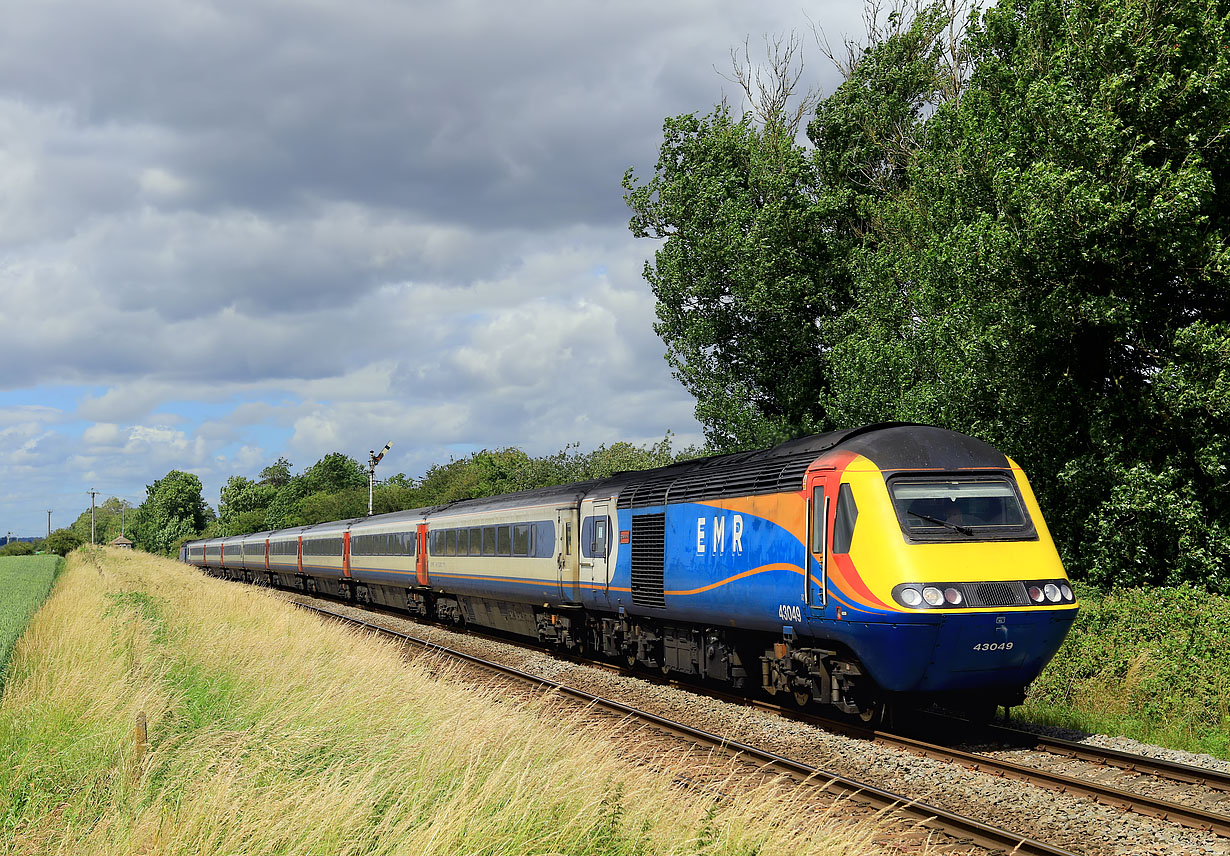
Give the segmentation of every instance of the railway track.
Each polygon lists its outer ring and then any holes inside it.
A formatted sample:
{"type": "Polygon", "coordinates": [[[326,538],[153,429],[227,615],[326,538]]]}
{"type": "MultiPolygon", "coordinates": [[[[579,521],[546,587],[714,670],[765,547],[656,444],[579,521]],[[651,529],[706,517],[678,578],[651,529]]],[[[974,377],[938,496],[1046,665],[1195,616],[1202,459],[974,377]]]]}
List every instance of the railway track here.
{"type": "MultiPolygon", "coordinates": [[[[678,686],[694,694],[767,711],[827,731],[943,761],[1007,780],[1019,780],[1065,796],[1083,797],[1100,805],[1215,835],[1224,843],[1202,852],[1230,853],[1230,816],[1096,783],[1085,778],[1060,774],[996,758],[983,752],[967,751],[894,732],[877,730],[819,716],[788,705],[742,696],[615,664],[542,649],[503,635],[467,630],[461,633],[485,641],[511,645],[526,651],[662,685],[678,686]]],[[[852,788],[867,796],[868,802],[879,807],[914,805],[912,816],[934,818],[931,827],[989,850],[1006,849],[1021,853],[1070,853],[1075,852],[994,827],[934,806],[910,802],[908,797],[709,734],[707,743],[766,760],[780,758],[784,765],[778,768],[799,779],[817,777],[832,781],[829,791],[848,794],[852,788]],[[954,826],[947,826],[946,816],[952,816],[954,826]],[[962,819],[972,826],[961,829],[962,819]]],[[[965,731],[958,740],[964,743],[981,738],[1102,766],[1111,767],[1222,793],[1230,792],[1230,777],[1216,770],[994,726],[978,730],[968,723],[947,719],[965,731]]],[[[519,672],[462,652],[451,653],[451,648],[292,599],[296,605],[383,634],[510,674],[519,672]]],[[[572,691],[556,681],[520,672],[521,679],[603,707],[606,700],[583,691],[572,691]]],[[[400,612],[347,603],[348,607],[410,623],[415,619],[400,612]]],[[[683,735],[689,726],[648,713],[644,721],[661,720],[663,730],[683,735]]],[[[637,709],[612,701],[608,709],[633,717],[637,709]]],[[[429,627],[454,633],[459,631],[429,623],[429,627]]]]}
{"type": "Polygon", "coordinates": [[[553,691],[588,705],[644,723],[697,744],[755,760],[762,766],[831,794],[868,805],[879,811],[885,811],[910,818],[915,824],[990,851],[1036,856],[1077,856],[1072,851],[981,822],[975,819],[837,774],[610,699],[428,640],[314,605],[293,601],[296,606],[324,617],[473,665],[524,684],[553,691]]]}
{"type": "MultiPolygon", "coordinates": [[[[1230,815],[1189,806],[1131,791],[1103,785],[1085,778],[1060,774],[997,758],[985,752],[968,751],[894,731],[874,729],[773,703],[688,684],[683,684],[710,697],[737,704],[747,704],[851,738],[866,740],[926,757],[956,763],[976,771],[1027,782],[1035,786],[1090,799],[1097,803],[1230,838],[1230,815]]],[[[969,743],[971,733],[980,738],[1001,741],[1015,747],[1040,751],[1102,766],[1115,768],[1220,792],[1230,792],[1230,773],[1103,747],[1092,746],[1001,726],[976,725],[949,717],[927,714],[928,718],[947,720],[949,728],[959,725],[972,730],[959,739],[969,743]]]]}
{"type": "Polygon", "coordinates": [[[1105,747],[1094,747],[1077,742],[1007,727],[990,725],[982,727],[988,738],[1071,759],[1108,766],[1144,775],[1154,776],[1218,791],[1230,793],[1230,773],[1208,768],[1191,766],[1174,761],[1105,747]]]}
{"type": "MultiPolygon", "coordinates": [[[[996,758],[985,753],[967,751],[891,732],[863,729],[817,717],[818,726],[900,749],[917,755],[953,762],[981,772],[1024,781],[1036,786],[1090,799],[1097,803],[1230,838],[1230,816],[1098,783],[1088,779],[1053,772],[996,758]]],[[[1220,773],[1173,763],[1159,766],[1144,763],[1140,766],[1150,770],[1149,774],[1190,782],[1207,773],[1209,778],[1221,781],[1220,773]]],[[[1098,748],[1081,746],[1080,760],[1108,764],[1126,754],[1110,750],[1105,754],[1098,748]]]]}

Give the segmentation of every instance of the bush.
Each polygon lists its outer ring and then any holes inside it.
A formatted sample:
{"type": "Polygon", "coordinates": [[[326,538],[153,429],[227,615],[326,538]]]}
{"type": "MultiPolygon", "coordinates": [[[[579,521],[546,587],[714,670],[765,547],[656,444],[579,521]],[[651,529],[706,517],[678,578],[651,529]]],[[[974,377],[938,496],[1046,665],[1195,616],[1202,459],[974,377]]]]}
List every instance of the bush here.
{"type": "Polygon", "coordinates": [[[1210,594],[1195,586],[1186,584],[1172,587],[1119,589],[1103,594],[1078,584],[1081,610],[1064,645],[1030,689],[1024,713],[1031,719],[1090,731],[1120,734],[1141,740],[1230,757],[1230,615],[1230,597],[1210,594]]]}

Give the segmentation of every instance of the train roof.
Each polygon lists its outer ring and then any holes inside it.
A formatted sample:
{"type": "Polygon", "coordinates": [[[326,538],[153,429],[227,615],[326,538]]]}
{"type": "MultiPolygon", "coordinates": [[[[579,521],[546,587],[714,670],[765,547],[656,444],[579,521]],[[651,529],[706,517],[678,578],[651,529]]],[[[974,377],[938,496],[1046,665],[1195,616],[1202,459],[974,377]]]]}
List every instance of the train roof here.
{"type": "MultiPolygon", "coordinates": [[[[1006,469],[1010,464],[1004,454],[985,442],[947,429],[911,423],[885,422],[794,439],[766,449],[698,458],[647,470],[621,472],[605,478],[442,504],[360,518],[285,529],[257,535],[281,539],[312,531],[316,534],[399,523],[412,523],[471,513],[534,506],[572,505],[587,496],[617,497],[618,508],[643,508],[660,506],[670,502],[690,502],[801,490],[806,469],[825,453],[839,448],[864,456],[883,471],[918,470],[1006,469]]],[[[207,545],[230,538],[207,539],[207,545]]]]}
{"type": "Polygon", "coordinates": [[[891,429],[911,429],[915,427],[906,423],[880,423],[790,440],[767,449],[720,455],[680,462],[657,469],[620,473],[603,482],[601,486],[619,494],[618,508],[651,507],[673,502],[708,500],[780,492],[793,492],[801,490],[806,469],[821,455],[856,438],[891,429]]]}

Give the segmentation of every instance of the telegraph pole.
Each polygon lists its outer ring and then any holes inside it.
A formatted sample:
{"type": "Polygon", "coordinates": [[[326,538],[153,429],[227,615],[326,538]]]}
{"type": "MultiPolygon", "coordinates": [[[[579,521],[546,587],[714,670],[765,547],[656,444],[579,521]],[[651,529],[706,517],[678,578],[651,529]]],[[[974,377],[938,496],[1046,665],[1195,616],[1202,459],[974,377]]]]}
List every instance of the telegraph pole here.
{"type": "Polygon", "coordinates": [[[125,528],[126,510],[128,506],[128,502],[124,499],[121,503],[122,519],[121,535],[123,538],[126,534],[125,528]]]}
{"type": "Polygon", "coordinates": [[[96,544],[95,525],[95,498],[97,494],[96,490],[92,489],[88,492],[91,496],[91,545],[96,544]]]}
{"type": "Polygon", "coordinates": [[[51,518],[52,510],[47,510],[48,518],[48,538],[51,534],[51,518]]]}
{"type": "Polygon", "coordinates": [[[378,455],[374,451],[369,451],[369,497],[368,516],[372,516],[373,512],[374,480],[374,472],[375,468],[393,445],[392,441],[388,441],[378,455]]]}

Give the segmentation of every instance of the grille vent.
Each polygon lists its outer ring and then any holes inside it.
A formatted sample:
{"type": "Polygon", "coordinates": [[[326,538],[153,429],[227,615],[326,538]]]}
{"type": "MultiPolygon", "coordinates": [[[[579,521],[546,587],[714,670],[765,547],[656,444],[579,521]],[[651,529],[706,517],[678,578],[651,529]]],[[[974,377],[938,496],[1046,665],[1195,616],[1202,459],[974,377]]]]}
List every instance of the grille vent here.
{"type": "Polygon", "coordinates": [[[1029,601],[1027,593],[1023,584],[1019,582],[986,582],[988,583],[967,584],[963,586],[969,606],[974,607],[994,607],[1028,605],[1029,601]]]}
{"type": "Polygon", "coordinates": [[[676,474],[642,483],[620,494],[618,508],[640,508],[661,506],[669,502],[690,502],[801,490],[805,471],[817,456],[813,450],[792,458],[752,462],[739,466],[726,466],[715,472],[702,471],[684,474],[676,474]]]}
{"type": "Polygon", "coordinates": [[[665,514],[645,514],[632,516],[630,554],[632,599],[634,604],[651,607],[664,607],[665,514]]]}

